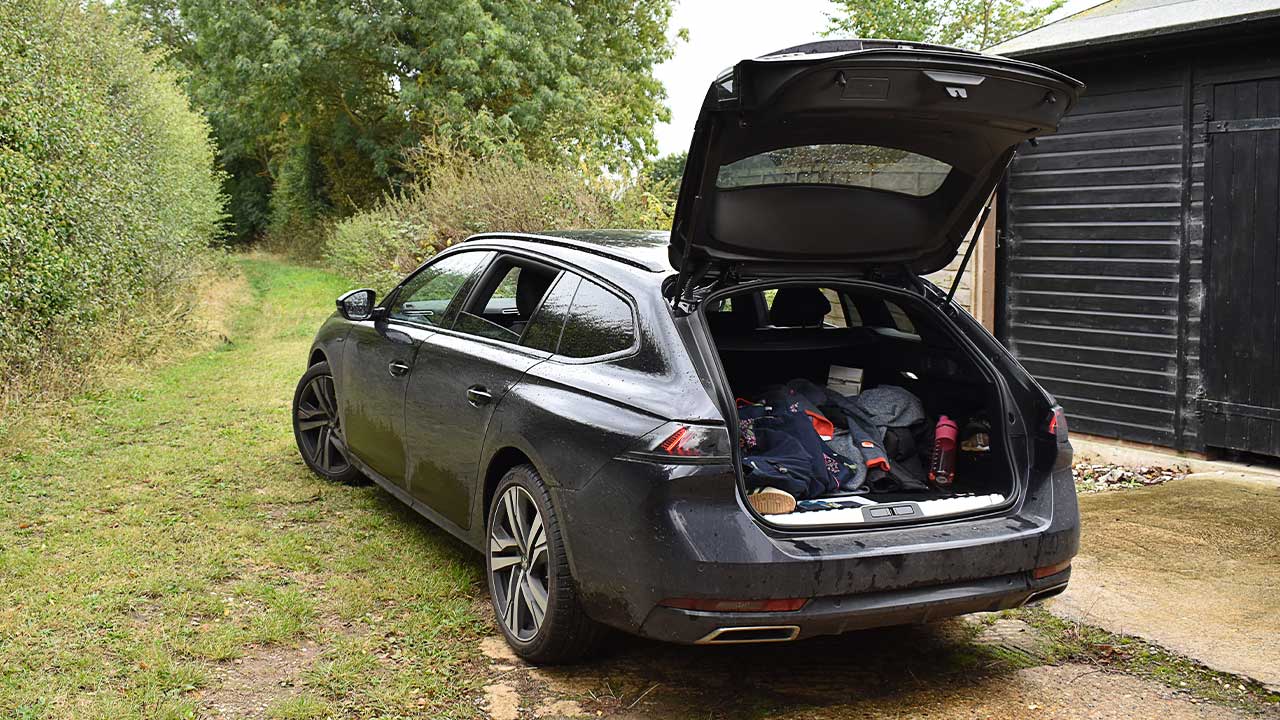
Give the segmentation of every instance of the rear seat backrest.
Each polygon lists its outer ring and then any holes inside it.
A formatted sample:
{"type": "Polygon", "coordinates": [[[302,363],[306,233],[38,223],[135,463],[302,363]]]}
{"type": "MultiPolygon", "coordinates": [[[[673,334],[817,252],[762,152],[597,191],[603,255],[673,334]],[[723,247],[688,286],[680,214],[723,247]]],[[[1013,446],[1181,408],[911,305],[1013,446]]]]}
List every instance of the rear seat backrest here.
{"type": "Polygon", "coordinates": [[[831,303],[818,287],[784,287],[777,291],[769,312],[771,324],[778,327],[822,327],[825,317],[831,310],[831,303]]]}

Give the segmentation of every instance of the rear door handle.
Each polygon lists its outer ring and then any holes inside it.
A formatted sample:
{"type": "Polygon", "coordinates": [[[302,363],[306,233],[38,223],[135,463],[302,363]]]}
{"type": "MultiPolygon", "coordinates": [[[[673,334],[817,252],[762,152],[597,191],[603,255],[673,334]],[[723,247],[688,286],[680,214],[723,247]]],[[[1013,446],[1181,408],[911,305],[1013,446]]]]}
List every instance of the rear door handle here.
{"type": "Polygon", "coordinates": [[[388,365],[388,371],[392,376],[399,377],[406,375],[410,369],[410,365],[400,360],[393,360],[388,365]]]}
{"type": "Polygon", "coordinates": [[[477,385],[469,388],[466,391],[467,400],[472,406],[477,407],[488,403],[492,401],[492,395],[483,386],[477,385]]]}

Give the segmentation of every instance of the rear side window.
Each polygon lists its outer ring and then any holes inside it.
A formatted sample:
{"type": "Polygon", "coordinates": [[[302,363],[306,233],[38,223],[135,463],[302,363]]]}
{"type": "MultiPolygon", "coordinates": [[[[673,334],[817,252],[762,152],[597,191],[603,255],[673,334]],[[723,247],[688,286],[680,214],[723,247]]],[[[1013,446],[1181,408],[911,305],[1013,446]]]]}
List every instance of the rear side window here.
{"type": "Polygon", "coordinates": [[[542,304],[529,322],[520,341],[520,345],[555,353],[559,344],[562,330],[575,294],[579,286],[580,280],[578,276],[568,272],[563,272],[559,279],[543,300],[542,304]]]}
{"type": "Polygon", "coordinates": [[[774,185],[811,184],[871,188],[920,197],[929,195],[939,189],[951,171],[949,164],[926,156],[894,148],[853,144],[824,144],[780,148],[744,158],[720,167],[717,178],[717,188],[724,189],[774,185]]]}
{"type": "Polygon", "coordinates": [[[575,358],[595,357],[622,351],[632,347],[634,340],[634,320],[630,305],[616,294],[591,281],[582,279],[574,296],[563,329],[558,350],[559,354],[575,358]]]}
{"type": "Polygon", "coordinates": [[[905,333],[916,334],[916,329],[908,314],[899,306],[895,303],[886,301],[885,303],[896,329],[905,333]]]}

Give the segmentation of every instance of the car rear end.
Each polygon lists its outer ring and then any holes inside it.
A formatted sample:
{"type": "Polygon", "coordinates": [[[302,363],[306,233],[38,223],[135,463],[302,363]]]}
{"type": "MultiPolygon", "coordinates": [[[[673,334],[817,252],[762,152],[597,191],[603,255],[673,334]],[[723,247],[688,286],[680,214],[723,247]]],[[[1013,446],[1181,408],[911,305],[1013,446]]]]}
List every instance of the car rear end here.
{"type": "MultiPolygon", "coordinates": [[[[697,121],[673,222],[668,256],[675,273],[663,287],[677,348],[694,369],[667,390],[676,398],[702,393],[719,412],[696,418],[672,417],[564,497],[571,562],[589,613],[602,622],[655,638],[695,644],[779,641],[1017,606],[1062,591],[1080,535],[1065,423],[1052,400],[984,329],[920,277],[946,267],[969,237],[1019,144],[1052,132],[1083,86],[1052,70],[1008,59],[912,43],[855,40],[810,44],[740,63],[712,82],[697,121]],[[809,525],[757,513],[747,500],[737,406],[741,390],[798,377],[821,385],[845,350],[866,347],[867,368],[878,385],[955,381],[972,383],[991,434],[998,499],[979,507],[925,513],[924,502],[897,501],[809,525]],[[814,292],[858,293],[906,310],[927,332],[866,321],[837,328],[819,312],[789,321],[774,305],[782,292],[807,286],[814,292]],[[716,304],[749,292],[761,311],[739,332],[715,332],[707,316],[716,304]],[[931,367],[926,354],[940,346],[943,361],[931,367]]],[[[827,302],[811,292],[808,309],[827,302]]]]}
{"type": "MultiPolygon", "coordinates": [[[[879,626],[923,622],[954,615],[1015,607],[1049,597],[1065,589],[1078,545],[1079,525],[1066,424],[1053,402],[1002,348],[969,317],[961,315],[955,325],[991,356],[991,367],[1007,381],[1012,442],[1019,447],[1018,490],[1014,502],[998,511],[944,518],[910,518],[896,522],[809,528],[784,528],[755,512],[746,501],[733,421],[673,422],[656,429],[578,488],[565,506],[573,567],[591,615],[602,622],[652,638],[685,643],[721,643],[781,641],[879,626]]],[[[676,321],[696,360],[701,360],[700,381],[682,391],[708,393],[722,406],[732,404],[709,337],[697,320],[676,321]]]]}

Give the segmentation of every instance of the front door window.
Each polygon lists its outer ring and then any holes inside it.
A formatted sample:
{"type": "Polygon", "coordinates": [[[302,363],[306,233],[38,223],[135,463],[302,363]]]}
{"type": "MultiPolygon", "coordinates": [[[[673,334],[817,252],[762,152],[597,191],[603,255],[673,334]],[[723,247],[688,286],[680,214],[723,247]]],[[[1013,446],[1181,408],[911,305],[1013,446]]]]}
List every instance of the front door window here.
{"type": "Polygon", "coordinates": [[[489,252],[479,251],[460,253],[443,258],[424,268],[402,285],[389,308],[390,318],[437,327],[447,326],[452,318],[449,311],[458,292],[477,268],[493,254],[489,252]]]}

